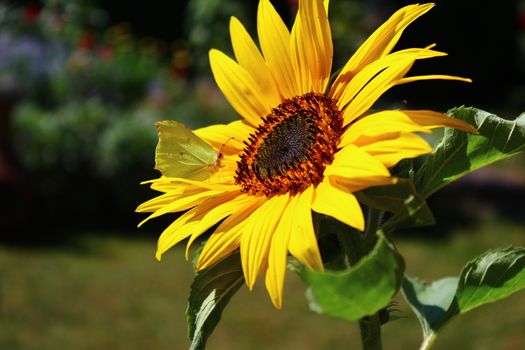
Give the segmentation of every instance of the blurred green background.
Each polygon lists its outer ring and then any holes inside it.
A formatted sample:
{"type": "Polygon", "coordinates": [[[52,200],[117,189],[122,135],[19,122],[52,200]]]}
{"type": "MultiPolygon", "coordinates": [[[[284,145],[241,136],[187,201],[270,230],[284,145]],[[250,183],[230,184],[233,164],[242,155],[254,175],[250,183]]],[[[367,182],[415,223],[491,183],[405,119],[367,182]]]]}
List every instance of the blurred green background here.
{"type": "MultiPolygon", "coordinates": [[[[0,3],[0,349],[181,349],[187,347],[184,309],[194,271],[177,248],[161,263],[154,261],[155,239],[172,218],[161,218],[138,230],[135,225],[142,219],[133,208],[156,194],[138,183],[158,176],[153,167],[157,120],[176,119],[194,127],[230,121],[238,118],[216,87],[209,69],[207,53],[212,46],[231,53],[228,34],[229,17],[235,15],[255,34],[257,1],[221,0],[147,1],[44,0],[39,2],[9,1],[0,3]]],[[[424,82],[395,88],[383,98],[376,108],[430,108],[443,111],[458,105],[471,105],[512,119],[525,109],[525,0],[506,1],[490,7],[468,0],[452,2],[443,0],[428,14],[408,28],[398,47],[422,47],[435,42],[451,56],[416,65],[413,74],[454,74],[473,78],[474,83],[424,82]]],[[[399,247],[407,261],[408,273],[430,280],[458,273],[465,262],[487,249],[512,244],[525,246],[525,157],[517,157],[462,179],[430,198],[438,223],[435,227],[399,234],[399,247]]],[[[243,289],[232,301],[209,344],[209,349],[342,349],[359,347],[356,326],[309,312],[304,298],[305,286],[289,273],[283,311],[274,310],[260,285],[252,294],[243,289]]],[[[436,349],[524,349],[525,341],[520,334],[525,327],[525,294],[519,293],[507,301],[478,309],[447,328],[436,345],[436,349]]],[[[411,2],[383,0],[331,0],[330,17],[335,48],[334,68],[340,68],[364,39],[396,9],[411,2]]],[[[417,320],[399,297],[400,319],[385,326],[385,349],[416,349],[420,338],[417,320]]],[[[298,1],[271,1],[289,24],[293,18],[298,1]]]]}

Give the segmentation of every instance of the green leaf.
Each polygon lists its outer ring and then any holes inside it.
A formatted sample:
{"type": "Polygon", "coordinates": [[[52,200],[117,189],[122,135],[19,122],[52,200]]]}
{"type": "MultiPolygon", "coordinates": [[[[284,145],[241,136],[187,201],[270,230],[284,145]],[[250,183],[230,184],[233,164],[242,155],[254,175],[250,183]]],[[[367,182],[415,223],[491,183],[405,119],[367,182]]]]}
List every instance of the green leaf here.
{"type": "Polygon", "coordinates": [[[192,284],[187,311],[186,311],[189,328],[189,336],[191,343],[190,350],[204,349],[208,338],[220,320],[222,312],[235,292],[240,288],[244,281],[241,263],[239,254],[237,253],[226,258],[209,268],[198,272],[192,284]]]}
{"type": "Polygon", "coordinates": [[[492,250],[485,253],[466,264],[461,273],[459,279],[453,278],[448,278],[436,281],[430,285],[426,285],[418,280],[408,277],[403,281],[402,290],[405,298],[416,314],[422,326],[424,339],[421,349],[429,349],[443,325],[456,316],[467,312],[484,304],[494,302],[505,298],[518,291],[525,289],[525,248],[508,247],[492,250]]]}
{"type": "Polygon", "coordinates": [[[402,285],[402,289],[403,295],[416,315],[421,325],[423,332],[423,343],[421,347],[423,349],[427,348],[432,342],[438,330],[445,322],[447,318],[447,311],[452,303],[458,284],[458,277],[449,277],[438,280],[428,284],[416,278],[405,276],[402,285]]]}
{"type": "Polygon", "coordinates": [[[450,115],[474,125],[478,129],[479,135],[470,134],[456,129],[446,128],[442,139],[420,168],[415,171],[415,183],[418,190],[425,198],[448,183],[491,163],[515,155],[525,149],[525,114],[520,115],[515,121],[509,121],[484,111],[473,108],[460,107],[449,111],[450,115]]]}
{"type": "Polygon", "coordinates": [[[456,297],[455,309],[450,310],[451,315],[458,313],[464,313],[478,306],[505,298],[518,291],[525,288],[525,248],[520,248],[508,247],[490,251],[469,262],[463,269],[460,276],[456,297]]]}
{"type": "Polygon", "coordinates": [[[404,262],[393,246],[381,234],[376,245],[370,254],[361,259],[356,265],[345,271],[327,271],[323,272],[310,270],[303,268],[298,270],[299,275],[310,287],[307,295],[310,302],[310,308],[314,311],[348,320],[357,320],[365,316],[373,314],[387,305],[399,288],[404,270],[404,262]]]}
{"type": "Polygon", "coordinates": [[[359,201],[372,208],[378,209],[394,213],[394,214],[382,227],[382,232],[389,232],[396,229],[411,227],[419,227],[433,225],[435,221],[431,211],[428,206],[424,198],[417,192],[413,183],[410,179],[399,179],[397,184],[391,185],[371,187],[357,193],[356,195],[359,201]]]}

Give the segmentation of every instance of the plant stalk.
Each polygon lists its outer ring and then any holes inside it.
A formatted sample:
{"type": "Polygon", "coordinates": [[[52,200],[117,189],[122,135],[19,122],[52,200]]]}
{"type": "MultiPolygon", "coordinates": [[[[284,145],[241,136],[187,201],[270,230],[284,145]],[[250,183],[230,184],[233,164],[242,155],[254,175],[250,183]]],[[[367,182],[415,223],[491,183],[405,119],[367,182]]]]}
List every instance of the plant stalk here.
{"type": "MultiPolygon", "coordinates": [[[[381,215],[381,211],[369,208],[367,215],[366,228],[364,234],[359,233],[354,230],[347,232],[340,232],[339,237],[351,266],[357,263],[373,249],[377,240],[376,232],[379,226],[381,215]]],[[[382,350],[381,324],[379,312],[363,318],[359,320],[359,327],[362,345],[362,350],[382,350]]]]}
{"type": "Polygon", "coordinates": [[[365,317],[359,320],[359,327],[361,338],[362,346],[363,350],[382,350],[381,324],[378,312],[374,315],[365,317]]]}
{"type": "Polygon", "coordinates": [[[374,247],[377,241],[377,230],[378,230],[382,214],[383,213],[379,210],[371,208],[368,208],[366,223],[366,227],[364,235],[364,244],[366,251],[367,255],[374,247]]]}

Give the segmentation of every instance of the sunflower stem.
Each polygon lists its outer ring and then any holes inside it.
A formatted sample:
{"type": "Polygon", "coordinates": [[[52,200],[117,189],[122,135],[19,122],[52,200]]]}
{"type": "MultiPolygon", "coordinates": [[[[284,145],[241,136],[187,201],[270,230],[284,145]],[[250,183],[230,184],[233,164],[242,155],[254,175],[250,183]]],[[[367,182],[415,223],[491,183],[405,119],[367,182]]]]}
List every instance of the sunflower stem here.
{"type": "Polygon", "coordinates": [[[381,328],[381,324],[378,312],[376,314],[369,316],[363,318],[359,320],[359,328],[361,337],[362,347],[363,350],[382,350],[381,328]]]}
{"type": "MultiPolygon", "coordinates": [[[[378,312],[370,316],[365,317],[359,320],[359,326],[363,350],[382,350],[381,323],[379,312],[378,312]]],[[[376,234],[379,227],[382,216],[382,211],[369,207],[368,209],[366,223],[366,228],[363,241],[363,247],[361,250],[368,254],[374,247],[378,239],[376,234]]]]}
{"type": "Polygon", "coordinates": [[[368,208],[366,223],[366,227],[364,235],[364,245],[367,253],[372,250],[375,245],[377,241],[377,233],[382,215],[382,211],[372,208],[368,208]]]}
{"type": "MultiPolygon", "coordinates": [[[[339,237],[349,262],[351,266],[357,263],[373,249],[377,241],[377,237],[376,233],[378,229],[383,212],[370,208],[367,213],[366,228],[364,234],[360,234],[356,231],[352,230],[349,232],[340,232],[339,237]]],[[[382,350],[381,325],[379,312],[363,318],[359,320],[359,327],[362,345],[362,350],[382,350]]]]}

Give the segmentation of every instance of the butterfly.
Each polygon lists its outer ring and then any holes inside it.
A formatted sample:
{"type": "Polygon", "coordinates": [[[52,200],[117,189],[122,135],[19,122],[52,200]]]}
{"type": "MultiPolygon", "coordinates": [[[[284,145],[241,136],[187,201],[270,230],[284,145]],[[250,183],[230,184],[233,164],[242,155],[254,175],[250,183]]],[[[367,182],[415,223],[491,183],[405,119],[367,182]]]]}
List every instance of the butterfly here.
{"type": "Polygon", "coordinates": [[[221,168],[221,161],[223,157],[222,147],[217,151],[202,139],[195,134],[191,129],[182,123],[170,120],[156,122],[159,141],[155,153],[155,169],[160,171],[162,175],[169,177],[176,177],[194,180],[204,180],[221,168]]]}

